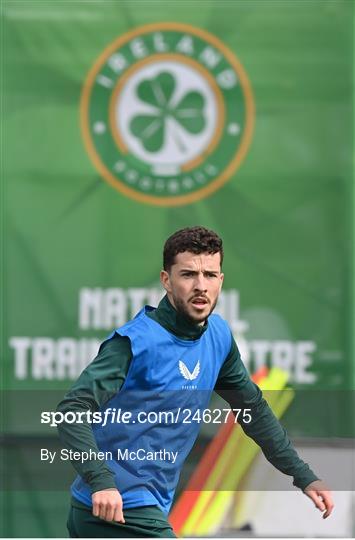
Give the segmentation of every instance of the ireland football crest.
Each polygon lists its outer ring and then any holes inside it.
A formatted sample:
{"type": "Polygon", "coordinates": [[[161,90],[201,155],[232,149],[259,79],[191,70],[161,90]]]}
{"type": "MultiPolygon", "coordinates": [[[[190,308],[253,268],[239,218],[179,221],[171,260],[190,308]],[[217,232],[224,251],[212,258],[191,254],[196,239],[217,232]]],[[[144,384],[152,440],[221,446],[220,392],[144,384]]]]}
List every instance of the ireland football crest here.
{"type": "Polygon", "coordinates": [[[215,36],[190,25],[171,23],[160,23],[141,27],[124,35],[115,41],[103,52],[90,71],[83,89],[81,101],[81,123],[86,148],[100,175],[116,189],[139,201],[164,206],[170,206],[190,203],[209,195],[225,183],[238,168],[248,149],[251,140],[254,117],[254,105],[249,81],[242,66],[233,53],[215,36]]]}

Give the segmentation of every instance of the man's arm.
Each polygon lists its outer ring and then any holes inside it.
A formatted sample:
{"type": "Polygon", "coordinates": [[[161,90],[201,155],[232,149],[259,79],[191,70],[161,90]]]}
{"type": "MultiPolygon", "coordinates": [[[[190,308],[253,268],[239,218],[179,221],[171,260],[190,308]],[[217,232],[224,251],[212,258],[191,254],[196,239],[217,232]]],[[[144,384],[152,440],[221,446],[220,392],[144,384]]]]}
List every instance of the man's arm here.
{"type": "MultiPolygon", "coordinates": [[[[65,414],[67,412],[98,411],[100,407],[119,391],[125,380],[132,356],[130,342],[128,338],[116,335],[101,345],[98,355],[90,365],[86,368],[58,406],[57,410],[65,414]]],[[[78,473],[89,485],[92,492],[93,514],[103,519],[119,521],[124,521],[122,513],[122,500],[116,486],[113,473],[104,461],[98,460],[85,461],[82,464],[80,460],[71,462],[78,473]]],[[[81,423],[63,423],[58,425],[60,438],[65,447],[75,451],[99,451],[90,423],[85,421],[81,423]]]]}
{"type": "Polygon", "coordinates": [[[330,492],[305,462],[300,459],[289,438],[286,431],[275,416],[263,397],[260,389],[251,379],[241,359],[239,351],[233,338],[231,350],[221,369],[215,388],[216,392],[229,403],[232,409],[251,409],[251,423],[240,423],[243,431],[258,444],[269,462],[282,472],[293,477],[293,484],[298,487],[314,501],[317,507],[326,511],[323,517],[327,517],[333,508],[330,492]],[[312,485],[317,487],[312,490],[312,485]]]}

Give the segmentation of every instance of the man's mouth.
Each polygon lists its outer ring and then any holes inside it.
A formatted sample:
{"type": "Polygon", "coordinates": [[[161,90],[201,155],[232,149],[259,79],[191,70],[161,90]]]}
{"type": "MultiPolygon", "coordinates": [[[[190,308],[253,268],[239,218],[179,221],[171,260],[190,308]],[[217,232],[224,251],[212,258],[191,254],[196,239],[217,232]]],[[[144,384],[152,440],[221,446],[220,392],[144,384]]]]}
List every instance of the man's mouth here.
{"type": "Polygon", "coordinates": [[[204,306],[208,304],[208,300],[206,298],[202,297],[197,297],[191,300],[192,304],[198,307],[200,307],[204,306]]]}

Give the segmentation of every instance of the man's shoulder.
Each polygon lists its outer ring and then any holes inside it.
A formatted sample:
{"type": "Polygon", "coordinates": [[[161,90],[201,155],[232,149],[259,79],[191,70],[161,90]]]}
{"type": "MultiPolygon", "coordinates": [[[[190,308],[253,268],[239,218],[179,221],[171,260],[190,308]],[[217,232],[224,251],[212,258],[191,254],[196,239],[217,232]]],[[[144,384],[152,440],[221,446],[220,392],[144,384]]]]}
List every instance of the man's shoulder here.
{"type": "Polygon", "coordinates": [[[229,351],[232,345],[232,334],[229,326],[226,320],[222,318],[219,314],[211,314],[208,320],[209,333],[213,334],[213,337],[218,339],[223,342],[225,348],[226,346],[226,350],[229,351]]]}
{"type": "Polygon", "coordinates": [[[147,305],[142,308],[134,317],[121,326],[115,330],[116,332],[120,333],[121,330],[129,329],[129,328],[142,326],[145,327],[149,326],[149,321],[151,320],[148,314],[156,308],[147,305]]]}
{"type": "Polygon", "coordinates": [[[226,329],[230,332],[229,326],[227,321],[218,314],[214,313],[209,316],[208,321],[210,326],[215,327],[226,329]]]}

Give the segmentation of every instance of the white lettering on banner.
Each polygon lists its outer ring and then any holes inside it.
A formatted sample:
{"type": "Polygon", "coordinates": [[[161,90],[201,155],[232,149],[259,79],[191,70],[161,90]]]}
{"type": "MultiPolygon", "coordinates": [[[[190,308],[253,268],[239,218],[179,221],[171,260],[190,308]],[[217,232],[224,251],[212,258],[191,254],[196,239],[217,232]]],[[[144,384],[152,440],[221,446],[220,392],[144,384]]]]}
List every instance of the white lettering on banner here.
{"type": "Polygon", "coordinates": [[[221,88],[225,89],[229,89],[234,87],[237,83],[237,76],[234,70],[230,69],[226,69],[218,74],[217,78],[216,78],[218,83],[221,88]]]}
{"type": "MultiPolygon", "coordinates": [[[[206,46],[199,55],[199,61],[211,70],[215,69],[219,64],[222,58],[222,54],[211,46],[206,46]]],[[[236,72],[231,68],[227,67],[218,73],[215,77],[218,84],[221,88],[227,90],[235,87],[239,81],[236,72]]],[[[123,53],[113,53],[107,60],[106,66],[110,68],[114,74],[119,75],[132,64],[129,60],[123,53]]],[[[138,37],[130,41],[129,47],[135,59],[141,59],[146,57],[149,53],[148,49],[151,44],[146,43],[142,37],[138,37]]],[[[173,50],[179,54],[190,56],[194,54],[194,43],[193,38],[189,35],[183,35],[176,44],[173,50]]],[[[165,41],[163,33],[158,32],[152,35],[153,46],[155,51],[159,53],[170,51],[169,44],[165,41]]],[[[96,79],[98,84],[108,89],[113,88],[115,81],[106,75],[99,73],[96,79]]]]}
{"type": "Polygon", "coordinates": [[[132,288],[126,289],[118,288],[102,289],[98,288],[92,289],[84,288],[79,291],[79,327],[84,330],[93,329],[100,329],[109,331],[122,325],[137,314],[144,306],[146,303],[153,306],[157,306],[163,295],[163,290],[159,288],[132,288]]]}
{"type": "Polygon", "coordinates": [[[247,349],[246,353],[242,357],[245,364],[251,372],[256,371],[266,365],[272,367],[277,367],[282,369],[290,374],[290,382],[301,384],[311,384],[317,381],[317,376],[308,370],[311,366],[313,362],[311,355],[316,351],[316,344],[311,341],[304,341],[294,342],[285,340],[279,341],[254,340],[243,342],[243,346],[247,349]]]}
{"type": "Polygon", "coordinates": [[[101,74],[99,75],[98,75],[97,79],[96,79],[98,83],[99,84],[104,87],[107,88],[112,88],[113,86],[113,81],[109,78],[108,77],[101,74]]]}
{"type": "Polygon", "coordinates": [[[111,69],[116,73],[120,73],[127,67],[128,63],[126,59],[122,54],[118,53],[114,53],[108,60],[108,64],[111,69]]]}
{"type": "MultiPolygon", "coordinates": [[[[317,381],[317,375],[312,372],[313,356],[316,350],[316,343],[309,341],[246,339],[250,324],[240,316],[240,298],[239,291],[232,289],[221,292],[215,312],[221,315],[228,323],[237,342],[244,363],[252,373],[263,366],[276,366],[290,373],[290,381],[301,384],[311,384],[317,381]]],[[[104,335],[100,338],[83,338],[63,337],[56,339],[41,337],[16,336],[9,339],[9,345],[14,355],[14,374],[16,379],[21,380],[32,378],[36,380],[54,380],[75,379],[81,372],[96,356],[104,335]]],[[[114,288],[85,288],[79,290],[78,324],[81,330],[101,330],[107,333],[131,320],[146,304],[156,307],[165,293],[160,287],[114,288]]]]}
{"type": "Polygon", "coordinates": [[[221,60],[221,56],[216,50],[211,47],[208,47],[204,48],[199,57],[202,62],[210,69],[212,69],[216,67],[220,61],[221,60]]]}
{"type": "Polygon", "coordinates": [[[52,380],[75,379],[97,354],[100,344],[100,340],[96,339],[87,339],[61,338],[57,340],[49,338],[12,337],[9,341],[10,346],[14,352],[14,371],[16,379],[23,380],[31,377],[37,380],[52,380]]]}
{"type": "Polygon", "coordinates": [[[272,344],[272,351],[273,363],[275,366],[288,372],[290,372],[293,361],[294,348],[292,343],[288,341],[277,341],[272,344]]]}
{"type": "Polygon", "coordinates": [[[314,342],[308,341],[300,341],[296,346],[295,378],[296,381],[300,383],[309,384],[315,383],[318,377],[314,374],[306,370],[312,365],[313,360],[311,356],[316,350],[316,346],[314,342]]]}
{"type": "Polygon", "coordinates": [[[127,303],[125,291],[116,287],[111,289],[107,289],[104,293],[103,300],[104,298],[104,312],[103,327],[107,329],[116,328],[123,325],[126,321],[127,309],[127,303]]]}
{"type": "Polygon", "coordinates": [[[32,371],[32,375],[34,379],[48,379],[50,380],[54,378],[53,364],[54,348],[54,340],[49,338],[36,338],[33,342],[33,352],[32,371]]]}
{"type": "Polygon", "coordinates": [[[98,288],[92,289],[84,288],[79,291],[79,328],[85,330],[91,328],[96,329],[100,329],[102,325],[101,319],[102,289],[98,288]]]}
{"type": "Polygon", "coordinates": [[[167,44],[164,40],[163,34],[159,33],[155,33],[154,35],[153,33],[153,41],[154,47],[157,52],[164,52],[168,50],[169,48],[167,44]]]}
{"type": "Polygon", "coordinates": [[[31,339],[28,337],[12,337],[9,341],[10,347],[14,349],[15,353],[15,379],[24,379],[27,377],[28,361],[28,351],[31,345],[31,339]]]}
{"type": "Polygon", "coordinates": [[[148,52],[143,40],[139,38],[137,38],[132,41],[131,40],[130,46],[132,53],[134,57],[139,59],[144,57],[147,56],[148,52]]]}
{"type": "Polygon", "coordinates": [[[176,47],[176,51],[184,54],[191,55],[194,53],[194,47],[192,38],[188,35],[184,35],[177,44],[176,47]]]}
{"type": "MultiPolygon", "coordinates": [[[[137,313],[141,310],[144,305],[144,302],[147,295],[147,290],[143,288],[132,288],[127,291],[131,301],[131,309],[132,313],[137,313]]],[[[153,305],[158,305],[156,304],[150,304],[153,305]]]]}
{"type": "MultiPolygon", "coordinates": [[[[214,70],[220,64],[222,57],[221,53],[216,49],[211,46],[205,46],[199,55],[199,61],[207,67],[207,69],[214,70]]],[[[227,90],[235,87],[238,83],[238,78],[236,72],[230,67],[221,67],[222,71],[214,75],[217,83],[222,89],[227,90]]],[[[128,57],[121,53],[113,53],[108,59],[106,65],[113,73],[120,76],[131,64],[128,57]]],[[[151,43],[144,40],[144,37],[137,37],[129,42],[129,47],[134,58],[139,60],[148,56],[151,43]]],[[[185,34],[179,40],[173,48],[174,52],[187,56],[192,56],[195,52],[195,46],[192,36],[185,34]]],[[[157,53],[163,53],[170,50],[169,44],[165,40],[164,34],[157,32],[152,35],[152,42],[154,49],[157,53]]],[[[96,82],[105,88],[109,89],[113,88],[115,81],[106,75],[99,73],[96,78],[96,82]]]]}
{"type": "MultiPolygon", "coordinates": [[[[92,289],[84,288],[79,291],[79,327],[84,330],[95,329],[111,330],[123,324],[133,317],[143,308],[145,304],[156,306],[164,295],[163,289],[157,288],[135,288],[123,289],[119,288],[105,289],[96,288],[92,289]]],[[[240,335],[246,332],[249,328],[249,324],[245,321],[241,320],[239,314],[239,308],[240,304],[238,291],[231,290],[221,292],[215,312],[219,314],[228,321],[233,332],[240,335]]]]}
{"type": "Polygon", "coordinates": [[[57,379],[71,379],[75,378],[76,372],[76,343],[75,339],[67,338],[63,338],[58,341],[57,348],[57,379]]]}

